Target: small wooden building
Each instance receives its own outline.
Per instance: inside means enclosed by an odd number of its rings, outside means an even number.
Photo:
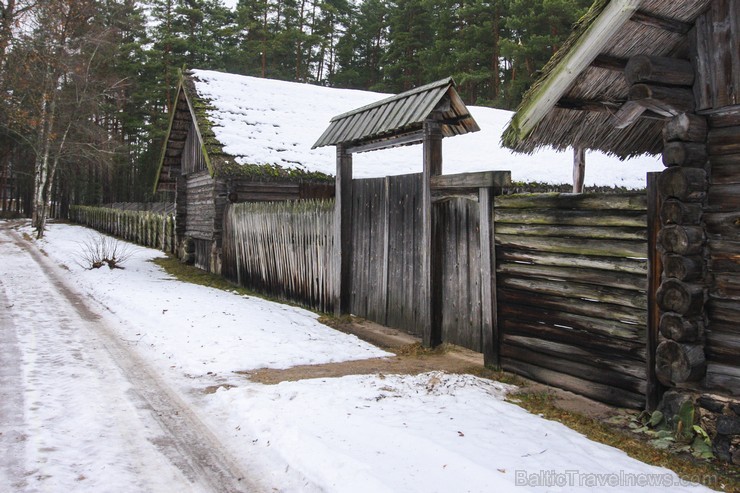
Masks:
[[[527,94],[503,136],[504,144],[526,153],[542,146],[591,148],[624,157],[645,153],[660,154],[666,167],[657,180],[657,199],[660,204],[660,229],[656,247],[662,259],[662,274],[655,282],[660,334],[653,334],[655,344],[653,369],[661,384],[680,393],[740,396],[740,0],[598,0],[576,27],[572,37],[544,68],[543,74]],[[733,415],[740,406],[713,406]]]
[[[179,254],[182,259],[208,271],[221,273],[221,240],[224,209],[228,203],[291,200],[333,197],[333,177],[295,159],[285,147],[292,137],[280,132],[280,124],[255,116],[255,111],[264,113],[264,107],[269,108],[270,101],[264,101],[268,94],[250,94],[245,82],[252,78],[210,71],[193,70],[183,74],[178,87],[154,188],[155,192],[174,192],[176,205],[176,232]],[[250,145],[250,133],[268,135],[258,144]],[[249,100],[255,96],[263,98],[263,105],[250,105]],[[292,88],[285,87],[286,94]]]

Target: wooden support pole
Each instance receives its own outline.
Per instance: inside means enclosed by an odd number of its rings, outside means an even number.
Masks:
[[[423,329],[423,346],[428,347],[433,347],[441,344],[442,309],[441,254],[434,245],[432,187],[431,189],[432,176],[442,175],[442,133],[439,124],[431,119],[424,122],[423,161],[422,188],[422,239],[420,247],[421,261],[421,297],[424,301],[420,310],[420,322]]]
[[[585,149],[581,147],[574,147],[573,176],[573,192],[578,194],[583,193],[585,174]]]
[[[656,375],[656,354],[658,343],[658,336],[661,313],[657,301],[657,291],[660,284],[662,270],[661,257],[658,252],[658,233],[660,226],[658,212],[661,208],[661,201],[657,185],[658,173],[647,173],[647,217],[648,239],[648,302],[647,336],[646,341],[646,409],[651,412],[657,408],[664,390]]]
[[[497,317],[496,270],[494,228],[493,220],[494,210],[493,187],[480,187],[479,192],[480,228],[481,304],[481,325],[482,335],[481,340],[485,366],[500,370],[500,337],[498,328]]]
[[[351,267],[352,251],[351,228],[352,204],[352,155],[341,145],[337,145],[337,153],[335,187],[334,230],[334,246],[335,250],[334,257],[334,311],[336,315],[348,314],[350,310],[351,288]]]

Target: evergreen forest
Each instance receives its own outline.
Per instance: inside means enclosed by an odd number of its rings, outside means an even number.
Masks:
[[[0,214],[63,213],[69,204],[93,204],[164,199],[152,196],[152,186],[179,74],[183,67],[218,70],[239,74],[330,86],[396,93],[452,75],[465,102],[513,110],[541,68],[590,6],[590,0],[321,0],[238,0],[227,6],[219,0],[0,0],[0,181]]]

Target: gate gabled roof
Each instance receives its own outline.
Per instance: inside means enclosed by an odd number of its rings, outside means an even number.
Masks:
[[[387,141],[387,147],[417,143],[423,141],[414,135],[422,130],[424,121],[436,111],[440,112],[440,120],[443,136],[447,137],[479,131],[480,129],[455,89],[456,85],[452,78],[446,78],[333,117],[329,126],[312,147],[315,148],[324,146],[344,144],[352,147],[370,143]]]

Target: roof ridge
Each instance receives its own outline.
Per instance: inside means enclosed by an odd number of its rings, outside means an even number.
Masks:
[[[452,77],[450,76],[443,79],[420,86],[404,92],[383,99],[349,111],[336,116],[331,119],[332,122],[366,111],[375,107],[378,107],[397,100],[404,99],[413,95],[450,84],[454,87],[457,87]]]

